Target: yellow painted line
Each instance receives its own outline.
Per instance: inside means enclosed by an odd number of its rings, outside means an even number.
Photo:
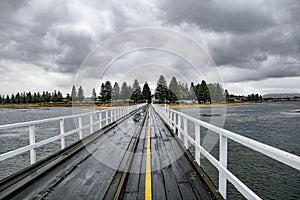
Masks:
[[[148,131],[147,148],[146,166],[146,175],[145,192],[145,199],[148,200],[152,200],[152,186],[151,163],[151,129],[151,123],[150,112],[149,110],[148,123]]]

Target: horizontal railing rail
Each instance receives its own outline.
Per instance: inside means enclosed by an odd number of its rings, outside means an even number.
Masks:
[[[242,195],[248,199],[262,199],[257,195],[247,186],[241,181],[231,172],[227,168],[227,152],[228,139],[232,140],[236,142],[263,154],[285,164],[298,170],[300,170],[300,157],[284,151],[278,149],[254,140],[240,135],[197,119],[178,111],[157,105],[152,105],[156,111],[168,125],[172,128],[174,132],[178,134],[178,138],[183,141],[184,146],[188,149],[189,147],[189,143],[195,146],[195,159],[197,163],[201,166],[200,159],[200,155],[202,155],[212,164],[216,167],[219,173],[219,179],[218,190],[225,200],[226,199],[227,193],[227,181],[231,182],[235,187]],[[219,161],[213,156],[201,145],[200,140],[200,128],[201,126],[218,134],[219,134]],[[195,134],[195,138],[192,138],[189,133],[188,122],[189,120],[194,126]],[[182,126],[182,121],[183,123],[183,129]]]
[[[131,112],[143,106],[145,104],[138,104],[138,105],[119,107],[85,113],[67,116],[58,117],[39,120],[17,123],[4,125],[0,125],[0,131],[10,129],[28,127],[29,141],[29,145],[21,147],[17,149],[13,150],[0,154],[0,161],[5,160],[26,152],[30,151],[30,163],[33,164],[37,161],[36,158],[36,149],[50,143],[60,140],[61,149],[64,149],[66,147],[65,138],[66,137],[76,133],[80,134],[79,135],[79,140],[83,139],[83,130],[90,129],[89,133],[91,134],[97,131],[121,118],[125,116]],[[49,138],[38,142],[36,142],[36,126],[40,124],[48,123],[51,122],[59,122],[59,134]],[[69,131],[65,131],[65,119],[74,119],[78,125],[78,127],[74,129]],[[83,123],[83,117],[89,117],[89,123],[85,125]],[[94,116],[98,116],[95,121]],[[95,128],[96,125],[100,125]]]

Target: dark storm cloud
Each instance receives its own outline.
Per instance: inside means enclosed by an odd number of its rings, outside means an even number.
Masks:
[[[32,70],[25,70],[24,73],[31,73],[39,69],[41,74],[50,72],[53,76],[52,83],[64,83],[69,77],[74,76],[86,56],[101,42],[115,34],[137,28],[153,26],[173,29],[185,34],[205,47],[215,62],[221,74],[227,82],[241,82],[265,80],[269,78],[294,77],[300,77],[300,0],[254,0],[250,1],[240,0],[187,0],[183,1],[175,0],[147,0],[139,1],[129,0],[125,2],[104,0],[100,2],[95,0],[79,1],[66,0],[62,1],[18,0],[0,0],[0,70],[6,69],[6,77],[13,79],[14,69],[19,69],[18,66],[26,66]],[[176,63],[175,69],[192,77],[182,63]],[[148,60],[132,56],[141,63]],[[164,54],[165,60],[171,60],[172,56]],[[136,64],[128,60],[128,66]],[[26,85],[22,82],[14,88]],[[93,77],[93,70],[87,76]],[[154,44],[161,41],[150,41]],[[1,89],[10,91],[6,87]],[[179,45],[184,49],[184,45]]]
[[[41,7],[33,5],[30,3],[24,3],[13,1],[0,1],[1,14],[0,21],[1,26],[0,35],[0,44],[2,48],[0,50],[0,58],[13,60],[23,62],[29,62],[50,71],[58,71],[70,73],[74,73],[79,66],[86,55],[91,50],[92,40],[91,35],[83,31],[74,31],[70,25],[72,21],[65,5],[59,5],[54,2],[50,3],[45,7]]]
[[[59,66],[63,66],[59,69],[63,72],[68,72],[73,73],[76,71],[76,67],[80,66],[80,65],[86,56],[91,50],[91,45],[93,42],[91,37],[83,35],[79,35],[75,33],[68,33],[58,36],[58,40],[61,45],[68,46],[71,50],[66,53],[64,57],[58,58],[56,61]]]
[[[256,70],[256,75],[246,76],[242,76],[244,80],[238,79],[239,81],[256,80],[260,80],[264,78],[294,76],[299,76],[300,72],[300,11],[300,2],[296,0],[280,1],[235,1],[231,0],[223,1],[199,1],[188,0],[184,1],[175,1],[172,3],[165,1],[161,8],[165,10],[165,22],[170,24],[189,23],[199,26],[200,29],[215,33],[219,40],[207,38],[208,44],[208,50],[218,67],[229,66],[233,68],[242,68]],[[273,56],[278,58],[275,63]],[[267,67],[269,72],[265,73]]]
[[[176,24],[181,22],[185,22],[194,23],[198,25],[202,28],[214,31],[221,32],[246,33],[253,32],[258,30],[262,30],[274,25],[272,18],[262,8],[258,7],[252,7],[246,2],[238,4],[233,1],[219,1],[195,0],[191,0],[179,1],[177,0],[172,2],[168,1],[164,1],[162,7],[166,12],[166,22]]]
[[[75,73],[86,56],[94,47],[108,37],[131,28],[139,27],[156,23],[152,14],[156,10],[151,8],[150,2],[146,8],[142,3],[138,3],[133,1],[123,5],[117,2],[105,1],[100,2],[94,1],[79,2],[65,1],[61,2],[53,1],[42,2],[33,0],[26,2],[4,0],[0,2],[0,44],[2,48],[0,50],[0,58],[13,60],[23,62],[29,62],[51,71],[56,71],[70,73]],[[146,10],[151,9],[151,12],[143,12],[142,9]],[[138,16],[142,13],[144,17]]]

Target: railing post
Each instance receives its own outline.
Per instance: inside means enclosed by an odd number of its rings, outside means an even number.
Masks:
[[[180,140],[181,138],[181,115],[178,115],[178,136]]]
[[[176,115],[178,114],[174,113],[173,114],[173,121],[174,127],[173,129],[175,134],[176,131],[176,125],[177,127],[176,119]]]
[[[176,113],[172,112],[171,116],[172,128],[174,132],[175,130],[175,114]]]
[[[29,128],[29,139],[30,145],[36,144],[35,143],[35,125],[30,125]],[[33,147],[31,150],[30,148],[30,163],[33,164],[36,162],[36,151]]]
[[[219,154],[221,166],[222,164],[226,169],[227,167],[227,137],[220,135],[220,149]],[[219,191],[223,197],[225,199],[226,199],[227,189],[227,181],[225,173],[220,169],[219,170]]]
[[[105,113],[105,125],[108,125],[108,110],[106,110]]]
[[[90,133],[91,135],[94,131],[93,130],[93,112],[90,116]]]
[[[102,128],[102,112],[100,110],[99,115],[99,130],[103,129]]]
[[[171,126],[171,111],[169,109],[167,112],[168,125]]]
[[[201,147],[200,138],[200,125],[199,125],[195,123],[195,138],[196,144],[200,145]],[[200,159],[200,154],[201,156],[200,151],[200,147],[199,149],[196,145],[195,152],[195,156],[196,162],[197,162],[199,166],[201,166]]]
[[[82,116],[79,116],[78,120],[80,121],[78,121],[79,127],[79,139],[81,140],[83,137],[83,133],[82,126],[83,128],[82,123]]]
[[[110,112],[110,119],[109,123],[112,123],[113,119],[112,115],[113,117],[112,110],[108,111]]]
[[[60,120],[60,128],[61,142],[61,149],[64,149],[65,147],[65,140],[64,136],[63,136],[65,132],[64,120],[62,117]]]
[[[179,114],[177,112],[175,116],[177,117],[175,117],[176,119],[176,123],[174,124],[176,124],[174,132],[176,135],[176,129],[178,134],[179,129],[178,131],[178,120]]]
[[[184,118],[184,145],[188,150],[188,138],[187,137],[188,133],[187,118]]]

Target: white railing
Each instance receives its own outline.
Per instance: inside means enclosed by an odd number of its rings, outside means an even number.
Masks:
[[[89,133],[91,134],[101,129],[111,123],[112,123],[144,105],[144,104],[114,108],[86,113],[74,115],[58,117],[26,122],[3,125],[0,125],[0,130],[28,127],[29,133],[29,145],[7,152],[0,155],[0,161],[2,161],[28,151],[30,151],[30,163],[33,164],[36,162],[36,149],[47,144],[60,140],[62,150],[66,147],[65,142],[65,137],[69,136],[73,134],[78,133],[80,141],[83,137],[83,131],[86,129],[90,129]],[[51,122],[58,122],[60,129],[60,134],[36,143],[36,135],[35,130],[37,125]],[[73,119],[78,122],[78,128],[65,132],[65,119]],[[85,125],[83,123],[83,117],[89,117],[89,123]],[[95,122],[94,116],[98,116],[98,118]],[[94,129],[96,125],[99,125],[97,129]]]
[[[183,141],[184,146],[188,149],[189,147],[189,142],[195,146],[195,159],[197,163],[201,166],[200,159],[200,154],[207,158],[210,163],[214,165],[218,169],[219,175],[219,179],[218,190],[225,200],[226,199],[227,189],[227,181],[231,182],[242,195],[248,199],[262,199],[257,195],[241,181],[231,172],[227,168],[227,144],[228,138],[236,142],[254,150],[285,164],[298,170],[300,170],[300,157],[284,151],[275,148],[240,135],[205,122],[187,115],[183,113],[164,107],[157,105],[152,105],[156,111],[173,130],[175,134],[177,130],[179,139]],[[206,128],[218,134],[219,134],[219,161],[206,150],[201,146],[200,139],[200,128],[201,126]],[[195,127],[195,138],[192,138],[189,134],[188,121],[192,122]],[[183,121],[183,129],[181,123]]]

